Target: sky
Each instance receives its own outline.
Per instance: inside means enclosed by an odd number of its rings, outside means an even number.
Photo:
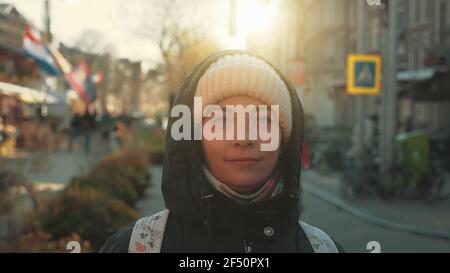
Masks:
[[[85,30],[93,30],[99,33],[105,44],[110,44],[114,49],[113,54],[118,57],[134,60],[141,60],[148,63],[154,63],[158,61],[159,57],[158,51],[151,41],[140,38],[130,31],[130,26],[138,24],[138,20],[143,20],[137,14],[146,14],[144,9],[150,9],[148,5],[141,5],[143,0],[50,0],[51,30],[56,42],[62,42],[72,47],[78,41]],[[262,10],[262,16],[255,16],[255,6],[258,0],[237,0],[237,23],[238,35],[234,38],[229,37],[228,29],[229,11],[229,0],[200,0],[200,8],[213,24],[208,26],[211,36],[225,48],[245,48],[246,33],[255,27],[262,26],[267,22],[257,19],[265,15],[266,11]],[[40,30],[43,28],[44,0],[0,0],[0,2],[13,3],[18,10]],[[151,9],[147,16],[151,17]]]

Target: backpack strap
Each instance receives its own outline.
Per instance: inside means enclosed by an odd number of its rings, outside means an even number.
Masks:
[[[132,232],[129,244],[128,253],[159,253],[161,249],[165,228],[169,214],[169,210],[166,209],[156,214],[139,219],[135,224]]]
[[[312,226],[304,222],[299,220],[300,225],[301,227],[304,231],[315,253],[339,253],[339,252],[334,242],[329,235],[328,236],[325,232],[318,228]]]

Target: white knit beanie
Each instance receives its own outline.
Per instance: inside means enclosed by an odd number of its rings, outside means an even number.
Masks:
[[[203,108],[211,104],[215,104],[229,97],[236,96],[249,96],[257,99],[268,105],[279,105],[280,119],[280,125],[283,141],[288,140],[291,134],[292,126],[292,115],[290,95],[288,90],[283,81],[274,69],[268,64],[259,58],[246,54],[238,54],[224,56],[211,65],[202,76],[199,81],[196,89],[195,96],[202,97]]]

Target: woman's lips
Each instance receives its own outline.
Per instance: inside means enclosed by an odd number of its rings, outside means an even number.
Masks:
[[[239,157],[237,158],[233,158],[225,159],[226,162],[234,165],[241,166],[250,166],[255,164],[261,160],[260,158],[244,157]]]

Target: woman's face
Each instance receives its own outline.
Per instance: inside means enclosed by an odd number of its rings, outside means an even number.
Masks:
[[[206,140],[204,135],[202,139],[202,144],[208,168],[213,175],[220,181],[229,187],[241,193],[250,193],[255,191],[265,182],[276,166],[280,152],[280,144],[276,150],[270,151],[261,151],[261,143],[268,143],[260,140],[259,133],[256,140],[249,140],[249,115],[246,115],[245,130],[245,140],[237,140],[237,116],[235,113],[234,118],[234,140]],[[241,105],[245,107],[249,105],[255,105],[257,109],[259,105],[265,105],[264,103],[254,98],[246,96],[233,96],[219,102],[218,105],[224,109],[226,105]],[[203,126],[205,130],[205,123],[218,117],[213,116],[208,118],[203,118]],[[260,116],[258,112],[258,121],[262,118],[267,119],[268,124],[267,127],[270,128],[270,118]],[[226,128],[226,116],[224,111],[222,122],[224,128]],[[226,129],[223,129],[225,139]]]

